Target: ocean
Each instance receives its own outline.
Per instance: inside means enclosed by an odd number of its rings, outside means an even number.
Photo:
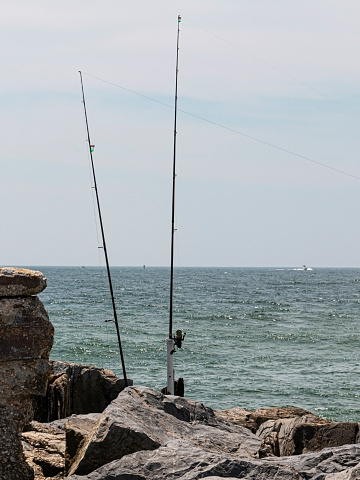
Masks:
[[[187,333],[182,347],[174,355],[175,378],[184,377],[185,396],[217,409],[240,407],[248,409],[291,405],[301,407],[326,418],[337,421],[360,421],[360,344],[360,269],[316,268],[304,271],[296,268],[179,268],[174,270],[174,296],[173,331],[179,328]],[[39,295],[55,328],[55,340],[51,355],[54,359],[109,368],[122,377],[122,371],[105,267],[31,267],[42,271],[48,279],[48,287]],[[143,385],[159,390],[166,385],[166,337],[168,333],[170,269],[158,267],[117,267],[111,269],[127,375],[137,385]]]

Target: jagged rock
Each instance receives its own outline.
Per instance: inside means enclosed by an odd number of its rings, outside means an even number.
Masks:
[[[47,279],[41,272],[22,268],[10,267],[0,267],[0,297],[30,296],[38,294],[46,288],[47,283]]]
[[[28,297],[0,298],[0,349],[1,355],[0,360],[1,364],[7,363],[12,361],[27,360],[43,358],[48,359],[53,340],[54,329],[50,322],[46,311],[41,301],[35,296]],[[48,364],[46,369],[45,388],[49,370]],[[43,378],[40,383],[44,384]],[[43,392],[43,386],[40,391]]]
[[[63,428],[59,428],[56,424],[42,424],[37,422],[33,422],[27,427],[27,431],[22,433],[23,448],[26,461],[33,469],[35,473],[35,480],[51,479],[54,480],[62,479],[64,475],[65,457],[65,432]]]
[[[276,420],[284,418],[288,418],[301,417],[305,415],[312,415],[312,413],[297,407],[284,407],[260,408],[254,411],[244,409],[239,407],[226,410],[215,410],[215,414],[233,423],[248,428],[255,433],[263,423],[269,420]],[[316,417],[321,421],[321,417]]]
[[[358,480],[360,477],[360,445],[346,445],[344,446],[324,449],[319,452],[313,452],[305,454],[278,458],[274,457],[264,459],[264,462],[271,464],[279,464],[290,468],[299,473],[300,479],[313,480]]]
[[[79,448],[94,427],[100,416],[100,413],[91,413],[93,414],[81,415],[73,415],[67,419],[65,424],[66,438],[65,470],[68,471]]]
[[[86,475],[73,475],[67,478],[71,480],[157,480],[191,480],[229,478],[229,479],[240,478],[246,480],[358,480],[360,476],[360,445],[352,445],[323,450],[322,452],[310,453],[292,457],[256,459],[235,456],[231,454],[220,454],[198,448],[192,444],[181,440],[172,440],[153,451],[140,451],[107,464]]]
[[[0,480],[33,480],[33,471],[24,460],[20,436],[25,425],[32,420],[32,396],[45,394],[49,370],[48,359],[53,342],[54,329],[40,300],[34,296],[22,297],[0,297],[0,441]],[[12,283],[16,277],[9,275],[1,275],[1,283],[2,292],[19,294],[20,289]],[[22,284],[27,293],[36,291],[37,287],[33,285],[25,288]],[[6,280],[9,280],[10,289],[6,289]],[[32,276],[28,273],[26,279]]]
[[[69,417],[74,414],[100,413],[113,401],[125,387],[124,380],[116,376],[111,370],[76,364],[67,362],[51,361],[51,372],[49,378],[46,395],[42,397],[34,397],[33,405],[34,411],[34,419],[41,422],[51,422],[57,419]],[[132,380],[128,379],[128,384],[132,386]]]
[[[197,447],[191,443],[176,439],[170,441],[154,451],[141,451],[112,462],[85,476],[77,475],[70,476],[68,480],[160,480],[196,480],[209,477],[222,478],[238,478],[258,480],[300,480],[300,476],[294,473],[290,467],[278,465],[266,465],[261,461],[249,458],[240,458],[230,454],[225,455],[217,452],[207,451]]]
[[[256,434],[263,439],[262,450],[268,454],[272,454],[278,456],[297,455],[311,451],[318,451],[327,447],[340,446],[359,442],[358,441],[359,424],[354,422],[341,422],[331,423],[328,421],[312,415],[304,415],[304,416],[292,418],[285,418],[278,420],[270,420],[262,424]]]
[[[229,423],[215,415],[212,409],[200,403],[179,397],[166,396],[145,387],[131,387],[126,389],[105,409],[92,431],[79,450],[70,469],[69,474],[75,473],[85,475],[105,464],[138,451],[155,450],[173,438],[184,439],[194,446],[213,452],[227,452],[250,457],[256,457],[262,441],[247,429]]]
[[[225,419],[228,421],[249,429],[254,433],[257,431],[258,427],[257,423],[255,421],[252,417],[253,412],[239,407],[235,407],[227,410],[214,410],[214,412],[217,416]]]

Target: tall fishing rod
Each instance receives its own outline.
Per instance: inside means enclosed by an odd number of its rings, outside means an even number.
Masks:
[[[178,92],[178,80],[179,48],[179,41],[181,16],[178,14],[177,44],[176,55],[175,97],[174,131],[173,150],[173,163],[172,186],[172,206],[171,229],[171,250],[170,273],[170,294],[169,317],[169,335],[166,341],[167,345],[167,390],[169,394],[174,394],[174,374],[173,363],[174,343],[181,348],[181,340],[183,340],[182,332],[178,330],[175,338],[173,335],[173,298],[174,276],[174,258],[175,226],[175,197],[176,175],[176,152],[177,130],[177,114]]]
[[[104,252],[106,264],[108,280],[113,309],[114,321],[116,328],[118,342],[121,361],[125,385],[127,388],[128,383],[126,374],[125,363],[122,349],[119,326],[113,290],[111,275],[108,258],[103,224],[100,206],[99,196],[97,186],[93,156],[94,145],[91,144],[89,128],[87,114],[84,91],[82,75],[82,71],[79,71],[80,77],[84,111],[85,120],[87,135],[87,140],[89,148],[94,186],[96,197],[99,220],[100,225]]]

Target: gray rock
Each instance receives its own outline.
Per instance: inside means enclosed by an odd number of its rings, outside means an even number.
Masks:
[[[112,462],[87,475],[74,475],[67,478],[71,480],[160,480],[196,480],[209,477],[232,478],[239,478],[257,480],[300,480],[301,478],[291,467],[273,464],[265,465],[263,461],[249,458],[239,458],[230,454],[227,455],[204,450],[182,440],[172,440],[154,451],[141,451]]]
[[[179,397],[165,396],[160,393],[144,387],[134,387],[126,389],[105,409],[91,433],[79,450],[70,469],[69,474],[78,474],[85,475],[105,464],[138,451],[154,450],[165,444],[174,438],[185,439],[193,445],[207,451],[216,452],[226,452],[241,455],[256,457],[262,441],[247,429],[231,424],[223,419],[216,417],[212,409],[199,403]]]
[[[198,480],[204,478],[239,478],[250,480],[360,480],[360,445],[353,445],[326,449],[321,452],[311,453],[297,456],[280,458],[274,457],[262,459],[240,458],[230,454],[222,454],[206,451],[196,447],[192,444],[179,440],[172,440],[155,451],[141,451],[112,462],[87,475],[75,475],[68,477],[68,480],[160,480]]]
[[[100,414],[98,413],[91,413],[93,414],[81,415],[73,415],[67,419],[65,424],[66,438],[65,470],[68,472],[73,462],[73,460],[79,448],[85,440],[90,433],[94,427],[99,418]]]
[[[35,295],[43,291],[46,287],[47,283],[47,279],[41,272],[22,268],[10,267],[0,267],[0,297],[28,296]]]
[[[344,446],[324,449],[319,452],[313,452],[296,456],[277,458],[273,457],[264,459],[263,461],[270,464],[274,463],[292,468],[300,474],[300,478],[308,480],[358,480],[360,477],[360,445],[346,445]]]

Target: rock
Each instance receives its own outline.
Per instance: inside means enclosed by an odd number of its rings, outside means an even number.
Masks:
[[[253,412],[240,409],[221,414],[199,403],[179,397],[167,396],[144,387],[127,388],[106,409],[88,435],[83,439],[69,472],[69,480],[176,480],[196,480],[202,478],[239,478],[255,480],[354,480],[360,478],[360,444],[343,445],[347,442],[353,443],[358,441],[358,424],[354,422],[333,423],[294,407],[263,409]],[[274,441],[268,443],[270,456],[263,458],[264,440],[270,438]],[[250,431],[256,424],[260,425],[256,435]],[[310,449],[322,449],[317,452],[304,453]],[[249,424],[248,428],[243,427],[239,422]],[[229,417],[238,423],[228,422]],[[274,455],[275,442],[277,450]]]
[[[87,475],[75,475],[68,477],[68,480],[163,480],[196,480],[204,478],[237,478],[259,480],[300,480],[301,478],[291,467],[273,464],[267,465],[262,461],[250,458],[240,458],[230,454],[223,454],[201,449],[188,442],[174,439],[166,443],[154,451],[142,451],[126,456],[119,460],[110,463]]]
[[[51,422],[57,419],[65,418],[75,414],[101,413],[118,395],[125,387],[124,379],[118,377],[110,370],[72,363],[56,361],[50,361],[51,369],[47,387],[46,395],[42,397],[34,397],[33,405],[34,411],[34,419],[41,422]],[[128,384],[132,386],[132,380],[128,379]]]
[[[41,480],[51,478],[54,480],[62,479],[64,475],[65,459],[65,431],[54,424],[42,424],[37,422],[33,422],[27,427],[27,431],[22,433],[23,448],[26,461],[33,469],[35,473],[35,480]]]
[[[73,475],[67,478],[71,480],[157,480],[191,480],[229,478],[229,479],[240,478],[246,480],[358,480],[360,476],[360,445],[352,445],[327,449],[320,452],[290,457],[257,459],[241,457],[230,454],[222,454],[204,450],[182,440],[174,439],[153,451],[140,451],[107,464],[86,475]]]
[[[64,475],[65,455],[65,450],[66,442],[65,438],[64,419],[50,423],[41,423],[34,421],[30,424],[26,426],[26,430],[22,435],[22,441],[25,458],[28,464],[33,468],[35,475],[35,480],[42,480],[51,478],[53,480],[62,480]]]
[[[53,342],[54,329],[50,322],[46,311],[41,301],[35,296],[26,297],[0,298],[0,349],[1,353],[0,362],[2,364],[13,361],[45,358],[48,366],[48,358]],[[46,387],[49,369],[47,365],[46,370],[46,383],[42,379],[40,384]],[[41,394],[46,393],[41,389]]]
[[[41,292],[46,288],[47,280],[45,276],[40,272],[22,268],[10,267],[0,267],[0,297],[30,296],[35,295]]]
[[[200,403],[179,397],[165,396],[146,387],[131,387],[124,390],[104,411],[88,437],[79,450],[70,469],[69,474],[78,474],[85,475],[105,464],[140,451],[155,450],[175,438],[184,439],[196,447],[213,452],[227,452],[245,456],[256,457],[262,441],[247,429],[231,424],[220,418],[216,417],[212,409]]]
[[[283,418],[288,418],[301,417],[305,415],[312,415],[312,413],[297,407],[284,407],[260,408],[255,411],[246,410],[238,407],[226,410],[215,410],[216,415],[226,419],[231,422],[248,428],[255,433],[263,423],[269,420],[277,420]],[[320,420],[320,417],[316,417]]]
[[[13,297],[0,297],[0,448],[1,461],[0,466],[0,480],[33,480],[33,471],[24,460],[20,436],[24,426],[32,420],[32,396],[45,394],[49,371],[48,358],[53,342],[54,329],[40,300],[34,296],[23,297],[17,296]],[[38,289],[32,282],[30,286],[23,285],[19,289],[12,273],[13,269],[1,269],[3,273],[1,277],[1,292],[8,294],[23,291],[28,295]],[[39,278],[38,274],[34,275],[27,273],[25,278]],[[9,275],[4,274],[4,270],[9,271]],[[6,279],[10,283],[7,289]]]
[[[252,416],[254,412],[244,409],[240,407],[236,407],[228,410],[214,410],[214,412],[217,416],[225,419],[228,421],[249,429],[255,434],[259,426],[256,422]]]
[[[79,448],[94,427],[99,418],[100,414],[98,413],[91,413],[93,414],[81,415],[72,415],[70,418],[66,419],[65,427],[66,435],[66,444],[65,467],[66,471],[69,471],[70,467],[77,452]]]
[[[304,416],[292,418],[284,418],[276,421],[270,420],[262,424],[256,434],[263,439],[262,451],[264,456],[268,454],[279,456],[297,455],[311,451],[319,451],[327,447],[340,446],[347,444],[357,443],[357,437],[359,429],[359,424],[354,422],[342,422],[332,423],[328,421],[312,415],[304,415]]]
[[[299,473],[301,479],[312,480],[358,480],[360,477],[360,445],[346,445],[344,446],[324,449],[319,452],[315,452],[294,456],[277,458],[275,457],[263,459],[265,463],[282,465],[290,468]]]

